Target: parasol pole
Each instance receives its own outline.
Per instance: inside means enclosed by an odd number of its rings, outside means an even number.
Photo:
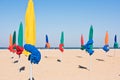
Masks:
[[[59,48],[62,48],[63,50],[63,51],[60,52],[62,52],[60,56],[62,62],[62,53],[64,52],[64,33],[63,31],[61,34],[60,44]],[[62,43],[62,47],[61,45]]]
[[[89,65],[89,71],[93,70],[91,69],[92,67],[92,57],[90,55],[89,60],[90,58],[89,62],[90,60]]]
[[[108,52],[105,52],[104,58],[105,60]]]
[[[114,55],[113,55],[115,58],[116,49],[114,49]]]
[[[91,25],[89,33],[89,40],[93,39],[93,26]],[[90,59],[89,70],[91,70],[92,64],[92,57],[91,56],[93,55],[90,55]],[[90,45],[90,49],[93,49],[93,45],[94,44]]]
[[[30,80],[32,80],[32,63],[30,63]]]
[[[63,51],[61,54],[61,62],[62,60],[62,55]]]
[[[33,0],[29,0],[28,3],[27,10],[26,8],[25,22],[26,27],[25,30],[25,38],[26,44],[28,44],[35,45],[36,41],[36,26],[35,22],[36,24],[35,19],[34,6]],[[32,64],[30,61],[30,80],[32,80]],[[26,52],[24,54],[30,55],[30,53]]]

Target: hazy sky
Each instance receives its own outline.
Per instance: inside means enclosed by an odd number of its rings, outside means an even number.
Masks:
[[[82,33],[84,36],[85,42],[87,42],[88,38],[89,29],[91,25],[93,25],[94,31],[94,46],[103,46],[104,44],[104,39],[106,31],[108,31],[109,35],[109,38],[110,46],[113,46],[114,42],[114,36],[116,33],[118,37],[118,41],[120,44],[120,0],[33,0],[34,2],[35,11],[36,17],[37,40],[36,45],[39,46],[44,47],[45,45],[45,35],[48,34],[50,44],[54,47],[54,46],[58,46],[59,42],[60,44],[60,39],[61,31],[64,31],[65,41],[65,47],[80,47],[80,37]],[[18,30],[20,22],[22,21],[25,28],[24,22],[26,9],[28,1],[29,0],[0,0],[0,46],[5,47],[7,47],[9,44],[9,35],[14,33],[12,32],[15,30],[16,30],[18,34]]]

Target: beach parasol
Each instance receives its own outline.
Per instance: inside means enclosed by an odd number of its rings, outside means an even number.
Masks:
[[[25,21],[25,41],[26,45],[25,43],[24,47],[26,51],[22,52],[27,56],[29,56],[28,60],[29,58],[31,63],[30,66],[30,80],[32,80],[32,63],[37,63],[40,61],[36,62],[38,61],[34,61],[37,60],[39,59],[35,59],[36,58],[40,58],[40,57],[41,56],[37,54],[40,54],[38,52],[40,51],[37,51],[35,47],[36,41],[36,29],[35,18],[34,7],[33,0],[29,0],[28,5],[26,10]],[[38,57],[35,56],[40,56]],[[26,47],[27,45],[27,49]],[[34,58],[34,60],[32,59]]]
[[[93,26],[91,25],[89,33],[89,40],[93,40]],[[93,44],[91,44],[90,47],[91,50],[93,48]]]
[[[22,47],[23,47],[23,25],[21,21],[19,28],[18,37],[18,45]]]
[[[84,44],[84,39],[82,34],[81,37],[81,50],[84,50],[85,49]]]
[[[15,48],[16,42],[16,31],[14,31],[13,36],[11,49],[14,54],[16,51],[16,46]]]
[[[64,31],[63,33],[62,31],[61,36],[59,47],[59,49],[62,53],[64,50]]]
[[[12,44],[12,35],[10,33],[9,42],[9,46],[13,45]]]
[[[48,35],[46,35],[46,41],[45,48],[50,48],[50,44],[48,39]]]
[[[108,31],[106,32],[105,41],[105,45],[108,45],[109,41],[109,38]]]
[[[21,21],[19,28],[18,35],[18,45],[16,45],[16,50],[17,50],[16,54],[19,55],[19,59],[20,57],[20,56],[22,53],[24,49],[23,46],[23,25]]]
[[[109,51],[109,37],[108,32],[106,32],[105,39],[105,44],[103,48],[104,51],[107,52]]]
[[[64,32],[61,32],[61,37],[59,47],[59,49],[63,54],[64,50]],[[61,59],[60,62],[62,59],[62,53],[61,55]]]
[[[12,43],[13,45],[16,44],[16,31],[14,31],[13,36]]]
[[[114,40],[114,47],[116,50],[119,46],[118,45],[117,39],[117,35],[115,35]]]
[[[12,35],[10,33],[9,40],[9,45],[8,49],[11,53],[12,51],[12,47],[11,49],[12,45]]]
[[[85,46],[86,51],[88,52],[90,56],[94,53],[93,48],[93,42],[94,44],[93,39],[93,26],[91,25],[89,33],[89,39]]]
[[[31,54],[28,59],[28,61],[29,59],[31,63],[38,64],[41,58],[41,54],[40,53],[36,47],[30,44],[25,44],[24,46],[25,50],[26,50],[31,53]]]
[[[25,21],[25,43],[28,44],[35,45],[36,41],[36,28],[35,25],[36,27],[35,20],[35,16],[34,9],[34,5],[32,0],[29,0],[28,5],[26,10]],[[30,54],[29,52],[25,51],[24,50],[24,54],[27,56],[31,55]]]
[[[113,45],[114,49],[114,57],[115,55],[116,49],[119,48],[117,40],[117,35],[115,35],[114,40],[114,47]]]
[[[13,49],[14,47],[12,37],[11,33],[10,35],[9,40],[9,45],[8,49],[11,53],[15,53],[17,51]],[[11,58],[13,58],[12,56]]]
[[[91,70],[92,63],[91,58],[91,54],[92,56],[94,52],[93,49],[93,42],[94,44],[93,39],[93,26],[91,25],[89,32],[89,39],[87,43],[85,44],[85,48],[88,53],[89,53],[90,57],[90,65],[89,63],[90,67],[89,65],[89,70]]]

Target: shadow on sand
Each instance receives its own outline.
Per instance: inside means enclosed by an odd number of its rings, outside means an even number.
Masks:
[[[82,58],[82,56],[75,56],[78,58]]]
[[[12,63],[18,63],[18,60],[16,60]]]
[[[105,61],[102,59],[95,59],[98,61]]]
[[[61,60],[59,59],[57,59],[57,62],[61,62]]]
[[[88,68],[84,66],[78,65],[78,68],[83,69],[90,70]]]
[[[35,80],[33,76],[32,79],[33,80]],[[27,79],[30,80],[30,79],[31,78]]]
[[[24,71],[25,70],[25,66],[22,66],[19,70],[19,72]]]

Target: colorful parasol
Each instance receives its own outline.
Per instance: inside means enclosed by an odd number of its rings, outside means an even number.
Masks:
[[[62,31],[61,36],[59,47],[59,49],[62,53],[64,50],[64,31],[63,33]]]
[[[117,35],[115,35],[114,40],[114,46],[115,50],[117,48],[119,48],[117,40]]]
[[[11,52],[13,52],[11,46],[12,48],[12,35],[10,33],[9,41],[9,45],[8,50]]]
[[[46,41],[45,48],[50,48],[50,44],[48,39],[48,35],[46,35]]]
[[[89,33],[89,40],[93,40],[93,26],[91,25]],[[93,44],[91,44],[90,46],[91,50],[93,48]]]
[[[13,36],[12,43],[13,45],[16,44],[16,31],[14,31]]]
[[[32,63],[37,64],[38,64],[41,58],[40,53],[37,49],[36,47],[35,49],[36,39],[36,29],[35,18],[34,7],[33,0],[29,0],[26,12],[25,19],[25,41],[26,45],[25,43],[24,47],[26,51],[22,52],[26,55],[30,57],[28,58],[30,61],[31,62],[30,67],[30,80],[32,80],[33,76],[32,78]]]
[[[89,33],[89,39],[85,46],[86,51],[88,52],[90,56],[94,53],[93,48],[93,42],[94,44],[93,39],[93,26],[91,25]]]
[[[82,34],[81,37],[81,50],[84,50],[85,49],[84,44],[84,39]]]
[[[12,44],[12,35],[10,33],[9,42],[9,46],[13,45]]]
[[[109,41],[109,37],[108,32],[106,32],[105,41],[105,45],[108,45]]]
[[[35,16],[34,9],[34,5],[32,0],[29,0],[28,5],[26,12],[25,19],[25,43],[28,44],[35,45],[36,41],[36,28],[35,25],[36,27],[35,20]],[[27,56],[31,55],[30,54],[30,53],[26,51],[22,52]]]
[[[19,28],[18,37],[18,45],[22,47],[23,47],[23,25],[21,21]]]
[[[41,54],[40,53],[36,47],[30,44],[25,44],[24,46],[25,50],[26,50],[31,53],[28,59],[28,61],[29,59],[31,63],[38,64],[41,58]]]
[[[110,51],[109,50],[109,43],[108,45],[109,41],[109,37],[108,32],[106,32],[105,39],[105,45],[103,46],[103,50],[106,52]]]

